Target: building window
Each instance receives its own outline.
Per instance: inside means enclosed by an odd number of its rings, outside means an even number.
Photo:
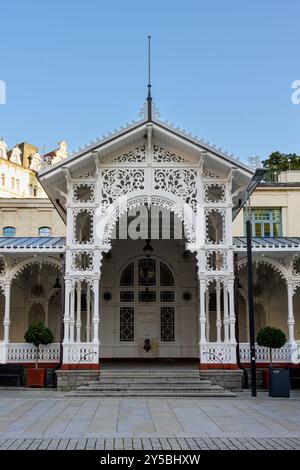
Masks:
[[[43,226],[45,227],[40,227],[39,230],[39,236],[43,236],[50,237],[51,235],[51,228],[49,227]]]
[[[35,186],[33,189],[33,196],[36,197],[37,195],[37,189]]]
[[[8,226],[3,228],[3,236],[8,237],[14,237],[16,234],[16,228],[11,226]]]
[[[146,259],[139,260],[139,285],[142,286],[152,286],[156,284],[156,275],[155,264],[155,260],[148,258]]]
[[[126,267],[121,276],[120,284],[122,287],[133,286],[134,280],[134,264],[132,263]]]
[[[15,179],[13,176],[11,179],[11,187],[14,192],[15,189]]]
[[[16,181],[16,188],[17,192],[20,192],[20,182],[18,178]]]
[[[174,312],[174,307],[161,307],[161,341],[167,342],[174,341],[175,337]]]
[[[121,307],[120,310],[120,341],[124,342],[133,341],[134,341],[134,308],[132,307]]]
[[[1,183],[4,188],[5,185],[5,176],[3,173],[1,176]]]
[[[281,211],[282,210],[278,208],[274,209],[264,208],[257,209],[251,209],[251,220],[252,236],[257,237],[278,237],[282,236]]]
[[[174,286],[174,281],[173,276],[170,270],[165,264],[161,262],[160,265],[160,285],[163,286]]]

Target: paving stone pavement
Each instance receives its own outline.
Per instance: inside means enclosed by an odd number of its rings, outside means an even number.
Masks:
[[[286,438],[260,438],[259,440],[255,438],[169,438],[156,439],[146,438],[134,438],[130,439],[116,438],[103,438],[97,439],[93,438],[83,439],[56,438],[52,439],[16,439],[10,438],[0,440],[0,450],[103,450],[117,450],[121,451],[132,450],[142,450],[146,451],[155,450],[178,450],[182,451],[205,450],[300,450],[300,439]]]
[[[281,399],[269,398],[266,394],[260,393],[257,398],[251,398],[249,393],[242,393],[236,398],[192,398],[180,399],[169,398],[158,399],[140,398],[136,399],[124,398],[73,398],[57,391],[21,390],[10,390],[0,389],[0,449],[22,449],[26,450],[45,449],[75,450],[114,449],[124,450],[139,449],[147,450],[248,449],[300,449],[300,393],[294,391],[291,399]]]

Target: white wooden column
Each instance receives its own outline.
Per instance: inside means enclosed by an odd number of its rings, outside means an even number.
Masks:
[[[79,279],[77,282],[76,294],[77,292],[77,309],[76,328],[76,342],[81,342],[81,282]]]
[[[221,315],[221,291],[220,282],[218,279],[216,282],[216,324],[217,338],[217,342],[221,342],[221,330],[222,326]]]
[[[64,322],[64,337],[63,341],[64,343],[68,343],[70,338],[70,334],[69,336],[70,330],[70,298],[71,286],[71,282],[68,278],[65,281],[65,301]]]
[[[75,342],[75,287],[73,284],[71,287],[71,293],[70,298],[71,296],[70,303],[70,342],[73,343]]]
[[[205,301],[206,281],[202,278],[199,283],[200,296],[200,302],[199,323],[199,342],[202,343],[206,343],[206,333],[205,328],[206,322]]]
[[[5,309],[3,322],[4,330],[3,342],[7,344],[9,343],[9,331],[11,322],[10,319],[10,310],[11,290],[11,283],[7,282],[4,287],[5,303]]]
[[[295,342],[294,328],[295,322],[293,308],[293,301],[294,287],[292,283],[288,283],[287,285],[288,305],[288,317],[287,321],[288,327],[288,341],[290,344],[294,344]]]
[[[93,299],[94,297],[93,308],[93,343],[95,344],[99,344],[99,293],[99,280],[95,278],[93,288],[94,294]]]
[[[230,337],[230,343],[234,343],[236,342],[235,331],[235,320],[234,299],[234,282],[231,278],[228,282],[229,303],[229,317]]]
[[[223,286],[223,295],[224,315],[224,342],[229,342],[229,325],[228,306],[228,291],[227,286],[224,281]]]
[[[86,342],[90,342],[91,324],[91,293],[90,286],[91,285],[87,284],[87,295],[86,299],[87,304],[86,317]]]
[[[209,343],[210,333],[210,324],[209,307],[209,302],[210,298],[209,289],[208,287],[206,290],[205,296],[206,310],[206,338]]]

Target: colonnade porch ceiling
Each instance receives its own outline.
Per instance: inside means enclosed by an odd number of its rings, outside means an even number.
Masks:
[[[252,175],[249,168],[226,154],[154,118],[152,120],[144,119],[84,149],[63,161],[43,169],[39,175],[39,180],[66,224],[65,265],[65,289],[63,362],[66,367],[79,362],[96,366],[99,361],[99,323],[101,329],[99,289],[101,282],[101,269],[104,253],[111,249],[111,237],[114,226],[121,215],[131,208],[141,206],[165,208],[177,215],[185,227],[186,249],[196,254],[198,271],[199,311],[199,357],[201,364],[216,363],[215,355],[220,356],[224,365],[236,366],[235,308],[234,303],[234,251],[238,251],[243,264],[243,249],[234,247],[232,232],[232,221],[245,196],[245,189]],[[213,283],[216,287],[218,309],[221,304],[219,297],[223,291],[223,319],[224,335],[219,334],[217,342],[209,342],[207,336],[207,317],[209,290]],[[281,248],[275,256],[267,254],[271,261],[283,274],[293,296],[298,280],[292,259],[297,253],[294,245],[293,250]],[[91,307],[88,313],[91,326],[88,341],[81,342],[81,288],[86,291]],[[3,251],[5,269],[2,279],[6,298],[9,298],[9,287],[14,276],[11,265],[15,250],[9,251],[9,241]],[[31,250],[41,260],[57,262],[61,248],[54,249],[50,242],[48,246]],[[9,299],[5,306],[4,325],[5,332],[4,345],[9,343]],[[289,297],[289,326],[293,320],[292,304]],[[281,253],[289,253],[290,258],[285,266],[279,259],[287,255]],[[217,321],[220,328],[221,320],[218,316]],[[27,250],[30,255],[30,241]],[[292,328],[290,338],[293,343]]]

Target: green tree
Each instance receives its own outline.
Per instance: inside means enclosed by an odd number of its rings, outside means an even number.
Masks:
[[[273,327],[267,326],[259,331],[256,342],[259,346],[268,347],[270,351],[270,367],[272,367],[272,349],[276,348],[281,348],[286,342],[286,336],[284,332],[280,329]]]
[[[49,328],[45,326],[41,322],[37,322],[30,325],[29,326],[24,336],[25,341],[34,345],[36,349],[36,368],[38,368],[38,357],[39,349],[40,345],[45,345],[53,343],[54,338],[53,334]]]
[[[273,173],[277,170],[277,172],[289,170],[289,169],[294,170],[300,170],[300,157],[295,153],[286,154],[276,151],[271,154],[266,160],[262,161],[263,166],[269,170]]]

